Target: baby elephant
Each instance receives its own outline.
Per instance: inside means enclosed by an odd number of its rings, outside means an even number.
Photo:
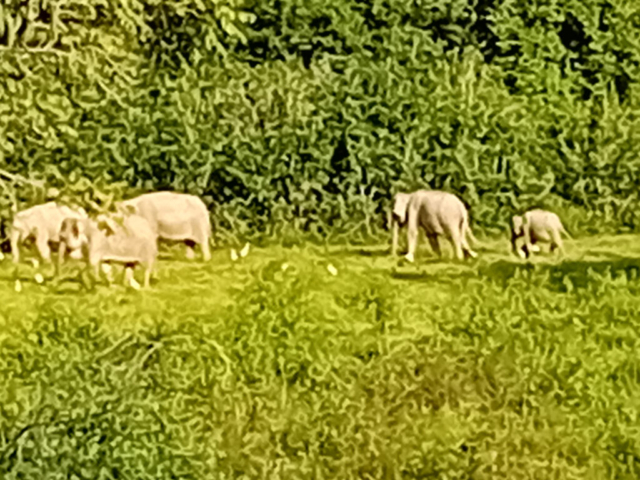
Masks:
[[[540,209],[534,209],[528,211],[522,215],[516,215],[512,217],[511,232],[511,241],[513,253],[517,255],[521,255],[520,250],[528,258],[532,253],[540,250],[537,242],[546,242],[550,243],[550,251],[553,252],[557,249],[564,254],[564,249],[562,241],[561,233],[570,236],[562,224],[558,216],[554,213]],[[522,239],[524,244],[518,249],[519,240]]]
[[[69,218],[64,220],[61,227],[60,236],[64,241],[60,245],[59,260],[60,265],[64,260],[65,254],[65,245],[72,249],[81,248],[84,254],[84,258],[88,265],[93,268],[94,277],[99,280],[99,274],[102,263],[120,263],[125,265],[125,285],[131,281],[133,271],[129,268],[139,264],[144,267],[144,287],[149,288],[150,278],[157,260],[158,251],[157,242],[157,235],[146,220],[140,216],[133,214],[122,217],[122,224],[117,220],[109,216],[101,215],[96,220]]]

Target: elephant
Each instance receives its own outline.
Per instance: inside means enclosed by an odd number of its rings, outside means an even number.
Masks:
[[[391,217],[393,225],[392,256],[397,255],[398,229],[406,224],[408,228],[408,252],[405,257],[409,262],[413,262],[417,243],[419,226],[424,229],[431,246],[435,253],[440,257],[442,257],[438,237],[443,235],[447,237],[453,246],[456,257],[460,260],[466,257],[477,258],[477,253],[470,248],[466,238],[468,234],[473,243],[477,243],[469,225],[467,209],[459,198],[450,193],[436,190],[419,190],[412,193],[397,193],[394,198],[394,203]]]
[[[527,258],[533,253],[540,250],[538,242],[546,242],[550,243],[550,251],[553,252],[557,250],[564,254],[564,248],[561,236],[562,233],[570,237],[557,214],[541,209],[533,209],[526,212],[522,215],[516,215],[512,217],[511,226],[511,242],[513,253],[523,255]],[[518,245],[520,239],[523,239],[524,243],[519,250]]]
[[[157,241],[158,236],[146,219],[136,214],[125,214],[119,219],[112,215],[99,215],[95,220],[89,219],[66,218],[61,225],[60,237],[64,240],[61,244],[58,259],[60,267],[65,259],[65,246],[75,249],[81,249],[86,263],[92,268],[95,279],[99,279],[100,268],[103,263],[120,263],[125,265],[125,285],[133,280],[133,266],[142,265],[144,269],[144,287],[149,288],[150,280],[157,261],[158,251]]]
[[[118,208],[132,211],[146,219],[151,227],[157,234],[159,239],[174,241],[183,241],[186,245],[186,257],[192,260],[195,256],[194,249],[195,244],[200,246],[204,260],[207,261],[211,258],[209,241],[211,237],[211,224],[208,210],[203,201],[194,195],[164,191],[143,194],[137,197],[120,202]]]
[[[20,244],[30,238],[34,238],[37,249],[42,260],[47,263],[51,262],[51,243],[55,244],[60,242],[59,234],[62,223],[66,218],[73,218],[80,219],[87,218],[86,212],[81,208],[76,207],[72,208],[52,201],[34,206],[19,212],[15,215],[11,227],[10,240],[13,263],[18,264],[20,260]]]

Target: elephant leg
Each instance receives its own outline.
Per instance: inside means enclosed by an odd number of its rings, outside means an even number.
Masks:
[[[143,285],[145,289],[146,289],[150,287],[150,283],[152,271],[153,269],[153,265],[149,265],[145,268],[144,273],[144,281]]]
[[[419,209],[414,205],[410,205],[408,211],[408,223],[407,227],[408,251],[405,257],[409,262],[414,262],[415,258],[415,252],[417,245],[419,224],[418,220]]]
[[[125,265],[125,266],[123,279],[124,277],[124,283],[125,287],[129,286],[134,276],[133,268],[128,264]]]
[[[533,252],[533,244],[536,241],[535,236],[533,239],[529,229],[529,225],[524,225],[524,244],[523,249],[527,259],[531,256]]]
[[[65,241],[61,241],[59,244],[58,251],[58,258],[56,264],[55,263],[56,268],[55,272],[56,276],[59,276],[61,271],[62,264],[63,264],[65,259],[67,250]]]
[[[475,258],[478,256],[477,253],[472,250],[468,242],[467,236],[469,236],[473,239],[475,244],[477,241],[471,231],[468,220],[468,217],[465,212],[463,215],[463,219],[460,234],[463,253],[465,257]]]
[[[464,253],[459,236],[460,235],[453,235],[451,239],[451,243],[454,249],[456,258],[461,261],[464,260]]]
[[[13,263],[16,264],[20,262],[20,256],[19,245],[21,238],[21,233],[19,229],[14,228],[11,233],[10,243],[11,247],[12,257]]]
[[[211,258],[209,238],[206,237],[200,245],[200,247],[202,251],[203,260],[206,262],[210,260]]]
[[[211,258],[210,249],[212,245],[211,240],[211,227],[207,221],[203,221],[198,223],[194,225],[194,243],[198,244],[202,254],[203,260],[207,263]]]
[[[90,264],[90,265],[94,279],[94,280],[97,284],[100,280],[100,269],[101,263],[102,262],[98,261]]]
[[[453,228],[445,226],[445,231],[448,238],[453,248],[455,257],[459,260],[464,260],[464,253],[462,247],[461,240],[462,232],[457,228]]]
[[[558,230],[553,230],[552,235],[552,240],[550,248],[551,253],[556,251],[556,248],[563,256],[564,254],[564,248],[563,244],[562,239]]]
[[[101,268],[101,269],[104,274],[106,279],[109,286],[113,283],[113,273],[112,266],[108,263],[102,263]]]
[[[42,233],[38,233],[36,241],[36,246],[39,253],[43,261],[49,263],[51,260],[51,250],[49,246],[48,239],[46,235]]]
[[[397,253],[398,239],[399,227],[398,222],[394,219],[392,218],[393,227],[392,238],[392,243],[391,254],[394,258],[395,257]]]
[[[438,257],[442,257],[442,252],[439,243],[438,236],[437,234],[429,233],[431,234],[427,234],[427,237],[431,247],[434,252]]]
[[[191,240],[187,240],[184,242],[186,246],[186,258],[192,261],[195,257],[194,246],[195,248],[195,242]]]

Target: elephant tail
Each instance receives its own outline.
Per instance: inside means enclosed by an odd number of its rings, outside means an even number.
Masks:
[[[462,232],[462,236],[466,236],[470,239],[472,244],[477,247],[480,243],[474,235],[471,228],[470,223],[469,225],[468,215],[464,215],[462,221],[461,228]]]
[[[573,235],[568,231],[567,230],[564,225],[561,225],[561,227],[560,232],[564,234],[567,238],[572,239],[573,239]]]
[[[475,246],[479,246],[480,244],[480,243],[474,235],[471,229],[470,225],[467,225],[467,233],[469,237],[469,238],[474,245]]]

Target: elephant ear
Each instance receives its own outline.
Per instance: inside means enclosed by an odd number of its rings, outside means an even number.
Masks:
[[[410,194],[404,193],[397,193],[394,200],[393,215],[403,224],[406,220],[407,210],[410,198]]]
[[[80,235],[80,227],[79,223],[77,219],[70,219],[71,221],[71,231],[74,238],[78,238]]]
[[[128,204],[121,207],[124,214],[128,215],[132,215],[137,214],[137,209],[135,205],[132,205]]]
[[[117,222],[112,218],[104,214],[100,214],[97,218],[97,222],[98,228],[104,232],[108,236],[115,234],[118,228]]]
[[[120,214],[125,215],[132,215],[137,213],[137,209],[135,205],[120,201],[122,202],[117,202],[113,205],[115,205],[115,211]]]

